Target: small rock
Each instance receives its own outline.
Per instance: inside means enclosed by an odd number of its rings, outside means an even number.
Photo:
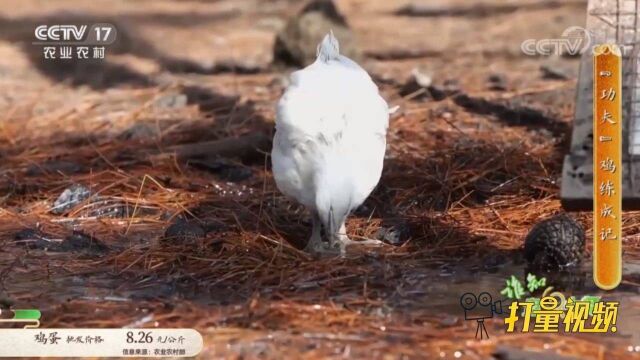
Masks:
[[[179,93],[170,93],[162,96],[156,99],[153,104],[154,107],[160,109],[172,109],[186,107],[188,100],[186,95]]]
[[[283,30],[278,33],[275,40],[273,58],[275,63],[298,67],[302,67],[311,64],[316,58],[317,45],[329,31],[333,31],[340,44],[340,53],[356,61],[360,58],[360,51],[356,45],[355,38],[343,16],[331,0],[313,0],[303,8],[301,12],[289,20]]]
[[[438,322],[441,326],[450,327],[451,327],[460,323],[459,322],[460,318],[456,316],[450,315],[444,315],[443,317],[438,320]]]
[[[23,246],[30,249],[46,249],[57,246],[60,242],[47,239],[47,237],[37,229],[26,228],[17,232],[14,236],[14,240],[17,245]]]
[[[29,228],[28,228],[18,231],[14,236],[14,240],[19,241],[34,239],[38,238],[41,235],[38,230]]]
[[[206,234],[211,233],[221,232],[227,229],[227,227],[225,224],[218,221],[208,221],[203,224],[202,227]]]
[[[501,74],[492,74],[488,76],[487,81],[488,85],[487,86],[489,90],[498,91],[503,91],[507,90],[507,82],[505,77]]]
[[[401,96],[408,96],[414,94],[412,97],[418,99],[430,98],[436,101],[440,101],[450,96],[459,93],[460,89],[458,81],[454,79],[448,79],[439,85],[433,82],[430,75],[412,71],[412,75],[402,87],[399,92]],[[414,95],[421,89],[426,90],[418,95]]]
[[[432,79],[431,75],[417,68],[414,68],[411,73],[411,76],[418,86],[425,88],[429,87],[432,83]]]
[[[460,92],[460,87],[458,81],[454,79],[446,79],[441,86],[435,85],[430,86],[428,89],[432,98],[437,101],[440,101],[448,97],[456,94]]]
[[[410,237],[411,233],[410,228],[407,223],[402,222],[389,226],[382,227],[376,232],[375,238],[393,245],[401,245],[407,241]]]
[[[146,123],[136,123],[121,133],[118,138],[122,140],[144,140],[154,138],[156,135],[156,131],[155,127],[150,124]]]
[[[585,234],[582,226],[566,214],[560,214],[545,220],[535,225],[525,239],[524,250],[525,258],[532,269],[541,270],[552,270],[578,266],[583,260],[583,253],[585,245]]]
[[[15,303],[15,301],[9,297],[9,296],[4,293],[0,294],[0,309],[8,309],[12,308]]]
[[[51,210],[52,213],[58,215],[62,214],[66,212],[90,197],[91,193],[89,189],[84,186],[80,184],[74,184],[63,191],[54,203],[54,205]]]
[[[96,255],[106,253],[110,249],[103,243],[95,238],[78,231],[75,231],[70,235],[63,239],[54,239],[36,229],[27,228],[20,231],[13,236],[16,244],[24,246],[30,249],[35,249],[56,252],[82,252]]]
[[[417,95],[418,91],[423,89],[412,77],[399,89],[399,95],[403,97],[410,96],[415,99],[422,99],[426,97],[428,93],[423,90],[421,94]]]
[[[167,228],[164,235],[164,240],[181,241],[193,241],[204,237],[205,233],[204,229],[199,225],[195,223],[186,220],[182,218],[179,218]]]
[[[63,252],[82,252],[97,255],[106,253],[110,248],[96,238],[79,231],[74,231],[71,235],[67,236],[62,243],[53,250]]]
[[[443,82],[443,91],[450,95],[456,93],[460,91],[460,87],[459,83],[457,79],[448,79]]]
[[[505,81],[505,77],[502,74],[494,73],[492,74],[491,74],[487,77],[487,81],[492,83],[499,82],[503,82]]]
[[[418,68],[414,68],[411,72],[410,76],[400,90],[400,96],[406,96],[414,94],[422,89],[426,89],[431,86],[433,81],[431,75],[424,71]],[[429,94],[425,90],[421,95],[415,96],[419,98],[423,98]]]

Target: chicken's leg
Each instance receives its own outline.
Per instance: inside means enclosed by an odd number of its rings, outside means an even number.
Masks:
[[[321,221],[318,215],[315,211],[312,211],[312,234],[304,250],[310,253],[317,253],[322,251],[324,246],[321,235],[322,225]]]
[[[383,242],[379,240],[372,239],[368,239],[357,241],[352,240],[347,236],[345,223],[343,223],[340,228],[338,234],[336,234],[335,239],[337,240],[341,255],[345,255],[347,246],[352,245],[360,245],[375,246],[379,246],[383,244]]]

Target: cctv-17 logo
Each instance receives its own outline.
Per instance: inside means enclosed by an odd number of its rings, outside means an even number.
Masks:
[[[41,41],[83,41],[87,28],[87,25],[41,25],[35,28],[35,37]]]
[[[117,34],[117,29],[113,24],[107,23],[95,23],[97,24],[85,25],[62,24],[48,25],[44,24],[36,26],[34,33],[36,40],[33,45],[52,45],[55,43],[60,43],[64,45],[72,45],[99,46],[110,45],[116,40]]]
[[[105,55],[105,46],[109,45],[116,41],[117,31],[113,24],[105,23],[98,23],[90,25],[40,25],[35,28],[34,33],[36,40],[32,44],[38,46],[42,46],[43,55],[44,59],[51,60],[58,59],[63,60],[78,59],[76,60],[95,59],[104,59]]]

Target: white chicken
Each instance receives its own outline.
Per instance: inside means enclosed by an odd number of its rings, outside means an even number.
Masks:
[[[353,242],[346,235],[345,222],[350,212],[364,202],[379,181],[383,166],[390,109],[366,71],[353,61],[339,53],[339,43],[332,33],[328,33],[318,46],[316,62],[292,74],[289,85],[277,106],[276,131],[273,142],[272,155],[273,173],[277,186],[281,192],[303,204],[311,212],[313,224],[312,234],[305,250],[317,253],[345,253],[347,245]]]

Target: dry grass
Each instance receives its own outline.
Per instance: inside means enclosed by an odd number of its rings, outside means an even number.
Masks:
[[[210,342],[208,355],[268,354],[272,357],[293,355],[291,348],[309,358],[341,354],[360,356],[400,353],[417,356],[461,351],[481,357],[490,353],[496,344],[522,344],[522,336],[500,335],[480,344],[472,340],[473,329],[459,319],[443,326],[442,316],[427,310],[418,298],[408,309],[396,310],[392,297],[402,283],[411,279],[413,269],[427,269],[496,253],[510,254],[521,247],[524,234],[539,220],[560,211],[557,181],[568,129],[549,137],[550,130],[503,125],[498,118],[467,113],[450,99],[435,103],[397,99],[404,113],[393,119],[389,136],[389,154],[380,186],[360,211],[348,221],[351,236],[373,237],[381,225],[400,221],[408,225],[410,239],[405,245],[355,252],[346,259],[313,259],[300,250],[310,231],[303,210],[282,197],[273,186],[265,155],[249,161],[234,160],[241,167],[250,167],[253,176],[236,184],[178,161],[165,149],[175,144],[200,140],[204,128],[226,137],[267,128],[271,114],[257,112],[237,127],[218,129],[236,111],[208,103],[214,110],[202,111],[202,102],[187,106],[176,121],[167,109],[159,121],[153,102],[167,94],[185,92],[182,86],[137,92],[136,107],[110,125],[122,129],[147,122],[156,132],[140,140],[126,140],[114,130],[99,132],[101,124],[86,120],[77,132],[78,119],[97,116],[111,100],[114,109],[122,105],[122,99],[104,99],[96,105],[40,119],[30,132],[13,130],[17,125],[4,123],[5,130],[13,133],[12,144],[4,146],[2,230],[4,252],[2,278],[6,295],[17,304],[31,304],[43,309],[46,326],[185,326],[199,328]],[[50,253],[13,245],[14,233],[26,228],[38,229],[55,240],[79,230],[108,245],[110,251],[95,257],[82,252]],[[539,350],[544,342],[559,352],[590,355],[602,348],[588,340],[526,336],[528,347]],[[63,215],[53,215],[49,210],[62,189],[76,183],[86,184],[94,195]],[[164,230],[180,214],[212,230],[202,239],[163,240]],[[83,169],[73,175],[49,172],[33,175],[34,169],[54,158],[78,165]],[[124,207],[122,218],[96,216],[106,204]],[[549,114],[561,124],[569,123],[570,107],[564,113]],[[638,243],[628,236],[627,256],[637,256]],[[48,132],[53,121],[65,124],[63,132]],[[231,109],[247,107],[247,101],[239,98]],[[501,324],[495,320],[489,331],[500,334]],[[638,225],[627,221],[625,228],[631,234]],[[214,344],[236,344],[224,351]],[[589,215],[579,216],[588,228]],[[616,355],[619,350],[607,350],[607,357]],[[397,90],[388,86],[383,89],[388,94]]]
[[[484,70],[468,70],[467,58],[450,69],[468,95],[516,107],[522,105],[537,109],[545,122],[519,123],[513,117],[470,111],[452,97],[439,101],[401,98],[398,84],[381,84],[383,95],[402,110],[392,120],[388,137],[388,154],[382,180],[371,198],[350,218],[347,227],[351,237],[374,237],[380,228],[399,223],[407,228],[408,241],[401,245],[355,250],[346,258],[314,259],[301,251],[310,231],[305,212],[282,196],[272,182],[267,154],[227,159],[236,171],[251,171],[250,178],[230,182],[222,170],[204,170],[201,165],[179,161],[170,149],[174,146],[253,133],[272,134],[273,105],[282,90],[279,71],[269,69],[256,75],[150,74],[144,85],[122,82],[108,87],[79,86],[31,71],[26,57],[15,61],[27,73],[26,84],[20,74],[2,83],[2,90],[14,97],[6,103],[0,125],[0,274],[1,295],[21,307],[32,306],[43,309],[43,324],[48,327],[194,327],[204,334],[207,347],[201,358],[224,357],[314,358],[329,357],[397,358],[399,353],[412,357],[435,357],[461,351],[470,358],[486,358],[500,345],[570,354],[579,358],[627,358],[623,339],[504,334],[499,319],[488,323],[491,340],[476,343],[473,326],[457,316],[432,310],[427,300],[436,290],[417,289],[424,274],[438,274],[443,267],[482,264],[484,258],[498,254],[509,260],[518,254],[527,231],[539,220],[560,212],[558,180],[570,136],[574,81],[527,80],[503,93],[483,90]],[[105,244],[109,250],[93,253],[78,249],[61,253],[29,248],[15,243],[16,233],[34,228],[56,243],[77,232]],[[91,188],[92,196],[61,215],[49,211],[61,191],[76,183]],[[637,259],[640,254],[640,217],[631,212],[624,219],[625,259]],[[166,239],[164,232],[180,215],[208,231],[198,239]],[[409,61],[369,61],[368,68],[406,74],[415,65]],[[519,81],[538,64],[526,60],[521,70],[510,59],[504,66],[508,74]],[[172,107],[157,105],[172,97],[186,96],[187,105]],[[590,214],[576,214],[590,235]],[[114,208],[120,212],[116,218],[103,215]],[[492,59],[477,58],[479,64],[492,64]],[[625,283],[638,287],[633,279],[625,278]],[[457,296],[446,301],[456,306]],[[6,46],[1,51],[20,52]],[[119,63],[133,65],[119,57]]]

